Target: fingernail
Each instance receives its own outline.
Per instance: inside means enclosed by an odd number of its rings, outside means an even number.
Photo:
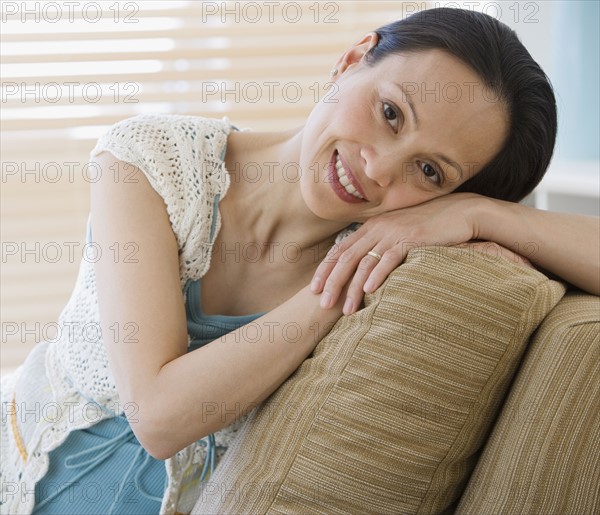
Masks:
[[[374,288],[375,286],[374,280],[372,279],[368,279],[364,285],[363,290],[370,293]]]
[[[321,287],[321,279],[317,277],[314,277],[310,285],[311,291],[315,292],[315,293],[319,291]]]
[[[321,296],[320,304],[321,308],[325,309],[328,308],[331,301],[331,294],[328,292],[324,292]]]
[[[353,311],[353,301],[352,299],[348,297],[345,302],[343,309],[344,314],[348,315],[352,313]]]

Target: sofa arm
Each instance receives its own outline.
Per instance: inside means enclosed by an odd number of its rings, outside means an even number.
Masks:
[[[579,292],[569,292],[550,313],[533,336],[524,361],[493,431],[459,504],[457,514],[505,513],[584,514],[600,513],[600,461],[600,411],[599,407],[600,379],[600,298]]]

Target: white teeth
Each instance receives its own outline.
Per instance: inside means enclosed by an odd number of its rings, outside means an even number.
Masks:
[[[335,164],[339,180],[342,185],[348,193],[360,199],[364,199],[358,192],[354,186],[351,183],[349,179],[338,155],[336,158],[336,162]]]

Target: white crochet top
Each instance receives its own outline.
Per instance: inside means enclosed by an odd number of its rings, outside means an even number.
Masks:
[[[55,340],[40,342],[29,355],[25,363],[12,374],[3,378],[1,387],[2,407],[1,439],[2,449],[0,480],[2,485],[1,514],[31,513],[34,505],[34,486],[48,470],[48,453],[60,445],[73,430],[87,428],[104,419],[123,413],[101,334],[93,260],[82,259],[73,293],[57,321],[61,330]],[[137,166],[164,200],[178,245],[182,294],[186,281],[200,279],[208,270],[213,241],[221,227],[217,201],[227,193],[230,179],[224,163],[227,136],[233,128],[227,119],[217,120],[191,116],[161,114],[136,116],[113,125],[98,141],[91,153],[92,157],[105,150],[121,160]],[[168,484],[161,504],[161,513],[190,512],[200,488],[186,488],[191,479],[199,476],[206,452],[204,445],[193,443],[166,461]],[[243,420],[237,422],[215,434],[216,444],[227,447]]]

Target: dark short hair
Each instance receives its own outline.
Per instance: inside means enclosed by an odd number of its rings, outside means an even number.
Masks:
[[[504,102],[509,120],[509,131],[503,146],[496,156],[476,175],[458,187],[455,191],[478,193],[490,197],[511,201],[519,201],[529,194],[541,180],[550,162],[554,149],[557,130],[556,100],[549,79],[521,42],[514,31],[491,16],[479,12],[452,8],[435,8],[418,12],[402,20],[391,23],[376,30],[379,37],[378,42],[365,57],[367,64],[373,65],[392,54],[435,49],[445,50],[472,68],[497,100]]]

